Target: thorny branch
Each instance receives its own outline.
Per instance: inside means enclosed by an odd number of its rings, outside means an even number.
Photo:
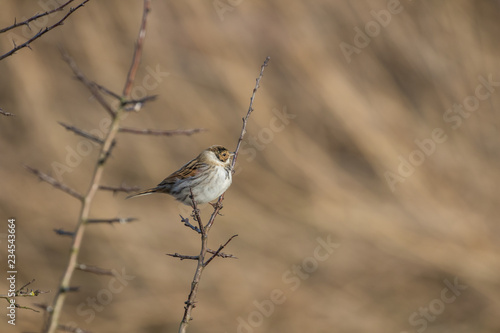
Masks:
[[[103,144],[104,142],[103,140],[89,133],[74,126],[68,125],[62,122],[57,122],[66,129],[75,133],[76,134],[95,142],[99,144]]]
[[[119,129],[120,132],[144,135],[172,136],[177,135],[185,135],[189,136],[193,134],[201,132],[206,131],[206,129],[200,128],[189,129],[183,130],[161,130],[145,129],[141,129],[125,128],[123,127]]]
[[[198,222],[198,228],[192,225],[187,218],[180,217],[184,224],[200,234],[201,238],[201,247],[199,256],[187,256],[176,253],[168,255],[176,258],[185,259],[197,260],[197,265],[191,285],[190,293],[184,307],[185,311],[180,324],[178,332],[185,333],[190,321],[192,318],[191,312],[195,306],[195,302],[202,273],[204,268],[217,256],[228,257],[233,255],[220,254],[221,252],[236,235],[234,235],[226,241],[226,243],[219,246],[218,250],[214,252],[210,252],[212,255],[209,259],[205,260],[205,256],[209,251],[207,246],[208,240],[208,234],[212,226],[222,207],[222,202],[224,198],[224,194],[222,194],[213,206],[214,210],[205,226],[202,223],[194,197],[191,190],[191,196],[193,212],[192,215],[193,219]],[[267,57],[262,66],[250,99],[250,104],[246,115],[243,119],[242,129],[238,140],[237,145],[231,166],[234,175],[234,168],[242,140],[246,132],[247,121],[253,110],[253,103],[265,68],[270,60],[270,57]]]
[[[110,223],[108,224],[118,223],[123,224],[135,221],[138,219],[129,217],[127,218],[120,218],[100,219],[89,219],[88,218],[87,223]]]
[[[224,258],[229,258],[229,256],[225,255],[224,256],[223,252],[221,256],[221,250],[225,248],[227,245],[233,238],[238,236],[239,235],[235,234],[227,240],[225,244],[219,246],[218,250],[206,261],[204,265],[206,266],[212,261],[214,257],[219,256],[219,255]]]
[[[80,70],[72,58],[64,51],[62,51],[63,60],[67,63],[73,72],[76,78],[80,81],[85,85],[92,95],[103,107],[113,118],[115,115],[115,111],[111,105],[107,102],[101,94],[97,84],[88,79]]]
[[[74,232],[68,231],[61,229],[53,229],[53,230],[57,235],[66,236],[74,236]]]
[[[90,223],[113,223],[118,222],[123,223],[135,220],[131,218],[95,219],[89,219],[91,205],[96,194],[100,187],[100,183],[103,175],[105,164],[115,143],[115,138],[119,130],[121,118],[125,111],[122,104],[114,108],[107,102],[101,92],[103,88],[86,78],[76,65],[72,58],[67,54],[63,52],[63,58],[68,64],[79,81],[81,81],[90,91],[96,100],[101,104],[111,117],[111,123],[108,132],[103,140],[95,168],[90,181],[90,187],[84,196],[79,195],[82,201],[82,205],[77,225],[73,234],[70,255],[67,265],[52,305],[46,307],[46,319],[43,331],[47,333],[55,333],[58,329],[67,331],[80,332],[80,329],[76,329],[60,325],[59,320],[65,300],[68,292],[75,289],[69,285],[76,269],[82,270],[82,266],[77,263],[82,242],[86,227]],[[130,98],[130,88],[134,81],[135,73],[140,62],[147,18],[150,8],[151,0],[144,0],[144,9],[140,31],[138,40],[135,46],[134,57],[129,73],[127,77],[123,96],[121,96],[121,100],[126,100]],[[104,273],[101,269],[85,267],[83,270],[88,271]],[[82,131],[71,129],[80,136]],[[73,195],[75,194],[65,188],[65,191]],[[61,183],[55,183],[60,187]],[[50,183],[54,183],[52,178]]]
[[[56,23],[41,30],[27,41],[19,45],[15,45],[13,49],[6,53],[0,56],[0,61],[12,55],[19,50],[25,47],[30,48],[30,44],[34,41],[42,36],[51,30],[63,24],[64,21],[73,13],[77,10],[85,5],[89,0],[85,0],[77,6],[69,10],[67,14]],[[28,22],[21,22],[20,24],[16,25],[3,29],[5,31],[0,31],[0,32],[4,32],[14,28],[14,27],[25,24],[27,25],[34,19],[29,19]],[[56,11],[60,10],[65,7],[69,3],[73,1],[72,0],[62,5],[58,9],[42,14],[38,17],[44,16]]]
[[[70,0],[68,1],[62,5],[52,10],[39,14],[37,14],[26,20],[21,22],[16,22],[16,19],[14,23],[14,24],[8,27],[1,29],[0,28],[0,33],[3,33],[7,31],[11,30],[20,26],[25,25],[29,28],[32,29],[29,25],[29,23],[37,19],[51,14],[55,12],[60,11],[69,4],[75,0]]]
[[[246,128],[248,119],[253,111],[253,104],[255,97],[257,91],[260,85],[260,82],[263,76],[264,70],[270,60],[269,55],[265,60],[261,67],[260,74],[256,80],[256,84],[253,90],[248,110],[246,116],[242,119],[243,123],[241,133],[239,138],[237,144],[231,166],[234,175],[234,168],[238,155],[241,143],[242,143],[244,135],[246,134]]]
[[[114,193],[121,192],[127,193],[136,192],[140,190],[140,187],[136,186],[129,187],[124,185],[122,185],[118,187],[101,185],[99,187],[100,190],[111,191]]]
[[[122,95],[125,97],[129,97],[132,89],[132,86],[135,80],[135,76],[139,67],[140,62],[142,54],[143,46],[146,34],[146,27],[147,19],[148,15],[151,10],[151,0],[145,0],[143,8],[143,15],[141,24],[133,56],[132,63],[129,70],[126,81],[123,91]]]
[[[25,166],[26,169],[35,175],[41,180],[46,182],[50,184],[54,187],[63,191],[80,200],[83,200],[83,196],[79,193],[66,185],[60,182],[59,182],[50,176],[36,169],[29,166]]]

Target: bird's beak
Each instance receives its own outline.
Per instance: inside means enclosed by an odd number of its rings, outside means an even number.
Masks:
[[[229,152],[230,154],[230,156],[234,156],[235,154],[235,152]]]

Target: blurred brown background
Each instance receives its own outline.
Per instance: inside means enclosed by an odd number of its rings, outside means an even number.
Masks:
[[[499,35],[500,7],[498,1],[290,1],[219,1],[153,1],[142,63],[135,89],[138,98],[144,92],[160,96],[139,113],[130,113],[123,125],[137,128],[178,129],[202,127],[210,130],[190,137],[156,137],[121,134],[104,176],[105,185],[153,186],[212,143],[234,148],[259,68],[266,56],[271,56],[254,107],[235,179],[225,198],[223,213],[210,233],[212,249],[234,234],[240,235],[225,249],[240,259],[216,259],[205,271],[189,332],[500,332],[499,191],[500,145],[498,107],[500,102]],[[67,260],[70,239],[53,234],[53,228],[74,229],[80,203],[37,179],[22,167],[26,164],[56,176],[55,163],[67,165],[70,152],[87,147],[83,139],[57,125],[58,120],[88,130],[100,130],[99,122],[108,116],[62,61],[58,47],[66,49],[88,77],[116,92],[122,91],[142,15],[142,1],[91,1],[57,29],[0,63],[0,107],[16,117],[0,117],[0,199],[2,268],[5,272],[7,218],[17,218],[17,286],[35,278],[34,288],[53,291],[36,298],[17,300],[23,305],[51,302]],[[76,271],[73,283],[82,289],[68,297],[62,319],[94,332],[176,332],[195,267],[194,262],[180,261],[164,255],[171,252],[198,254],[199,238],[180,223],[178,214],[189,215],[189,210],[163,194],[124,201],[125,195],[100,192],[91,212],[97,218],[136,216],[140,221],[125,225],[96,225],[88,227],[80,262],[126,273],[125,286],[109,278]],[[85,156],[73,157],[62,181],[81,192],[86,191],[98,151],[95,147]],[[42,2],[3,0],[0,15],[0,27],[45,10]],[[18,309],[16,327],[8,326],[5,314],[0,321],[1,332],[36,332],[41,328],[42,314]],[[39,30],[61,17],[61,13],[29,31],[24,27],[0,36],[1,54]],[[329,253],[318,244],[318,238],[335,244]],[[273,307],[271,294],[276,288],[284,294]],[[212,209],[206,205],[202,212],[205,218]],[[7,283],[1,278],[0,289],[4,293]]]

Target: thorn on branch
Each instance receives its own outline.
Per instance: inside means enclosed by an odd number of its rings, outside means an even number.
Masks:
[[[69,292],[77,292],[81,289],[80,288],[79,286],[70,286],[66,287],[63,287],[59,290],[64,293]]]
[[[104,142],[103,140],[87,132],[70,125],[68,125],[62,122],[57,122],[66,129],[75,133],[76,134],[95,142],[99,144],[103,144]]]
[[[43,13],[34,15],[28,19],[24,21],[17,23],[17,19],[15,17],[14,24],[8,27],[1,29],[0,28],[0,33],[4,33],[5,32],[13,29],[20,26],[25,25],[31,30],[29,23],[37,19],[51,14],[55,12],[60,11],[66,6],[70,3],[74,1],[75,0],[68,0],[67,2],[60,6],[50,11],[47,11]]]
[[[126,133],[136,134],[141,135],[150,135],[165,136],[184,135],[188,136],[201,132],[207,131],[206,129],[202,128],[198,128],[182,130],[165,130],[145,129],[141,129],[127,128],[123,127],[119,129],[119,132]]]
[[[129,218],[120,218],[102,219],[89,219],[88,218],[87,223],[110,223],[108,224],[118,223],[123,224],[131,222],[138,220],[137,218],[133,218],[127,217]]]
[[[66,236],[72,236],[70,237],[74,236],[74,232],[68,231],[66,231],[62,229],[53,229],[53,230],[57,235]]]
[[[99,275],[105,275],[114,276],[114,274],[112,271],[112,270],[100,268],[96,266],[91,266],[83,264],[77,264],[76,267],[76,269],[87,272],[93,273]]]
[[[63,183],[59,182],[50,176],[34,168],[25,165],[25,168],[29,171],[35,175],[41,180],[46,182],[50,184],[54,187],[61,190],[66,193],[80,200],[83,200],[83,196]]]

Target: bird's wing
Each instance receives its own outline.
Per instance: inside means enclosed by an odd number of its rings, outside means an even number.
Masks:
[[[183,166],[178,170],[170,175],[161,182],[158,187],[166,185],[175,183],[176,181],[193,177],[206,168],[205,163],[200,163],[197,159],[193,159]]]

